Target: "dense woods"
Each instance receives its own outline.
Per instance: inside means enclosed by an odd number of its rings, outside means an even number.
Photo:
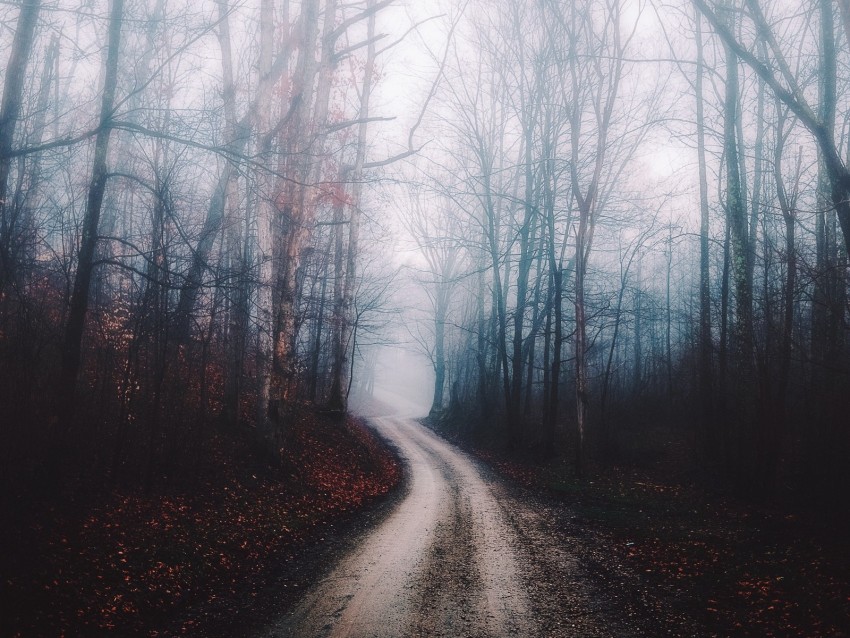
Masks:
[[[400,0],[219,0],[194,3],[157,0],[21,1],[0,5],[0,473],[5,487],[0,503],[12,522],[40,525],[42,512],[73,503],[81,520],[99,497],[224,494],[209,476],[238,477],[239,494],[251,494],[260,467],[322,490],[340,513],[388,492],[400,479],[399,467],[364,430],[344,430],[349,397],[410,372],[388,368],[379,345],[400,345],[425,355],[435,378],[429,421],[455,436],[537,464],[563,457],[578,482],[645,465],[697,479],[751,502],[827,504],[845,512],[850,481],[850,295],[850,2],[825,0],[541,0],[405,3]],[[313,492],[281,495],[274,477],[264,484],[271,505],[298,502],[309,515],[324,510]],[[308,433],[314,428],[339,443],[331,455]],[[216,500],[202,503],[212,517]]]
[[[622,459],[647,426],[661,426],[692,444],[698,462],[743,487],[769,494],[780,484],[811,488],[837,487],[846,481],[847,311],[847,65],[849,10],[843,3],[719,3],[536,2],[454,8],[443,15],[449,47],[427,46],[439,74],[406,141],[387,154],[368,152],[377,125],[391,118],[369,106],[390,42],[375,24],[390,3],[265,2],[197,7],[115,1],[83,12],[33,1],[4,8],[4,74],[0,142],[0,301],[4,467],[9,478],[46,485],[68,476],[153,485],[177,468],[187,469],[213,427],[233,427],[275,451],[292,407],[305,401],[344,411],[351,385],[358,330],[376,330],[392,288],[393,267],[368,256],[395,223],[416,244],[415,279],[431,304],[414,339],[428,352],[436,377],[432,415],[450,413],[464,429],[501,438],[512,448],[540,446],[570,451],[581,474],[589,460]],[[378,216],[361,213],[382,200],[363,186],[395,166],[394,202]],[[430,142],[418,150],[413,140],[420,124]]]
[[[429,422],[529,489],[573,499],[558,535],[593,528],[577,545],[639,571],[644,583],[674,587],[688,615],[733,636],[745,621],[771,635],[839,635],[846,623],[846,542],[798,512],[847,514],[850,390],[848,259],[850,220],[850,2],[825,0],[545,0],[406,3],[400,0],[221,0],[193,3],[158,0],[24,1],[0,7],[0,460],[3,558],[1,634],[212,632],[254,614],[264,584],[284,577],[291,603],[319,569],[307,548],[348,533],[353,516],[401,483],[401,464],[363,425],[345,417],[350,397],[422,384],[413,350],[425,355],[434,381]],[[751,515],[753,503],[775,505],[776,513]]]
[[[293,407],[308,401],[345,410],[359,325],[362,336],[390,281],[367,275],[370,240],[383,230],[362,217],[364,184],[398,157],[367,154],[369,129],[389,117],[370,108],[380,57],[394,46],[376,27],[377,16],[391,3],[374,1],[345,5],[332,1],[184,4],[113,1],[79,7],[35,2],[11,3],[2,10],[4,67],[0,151],[0,335],[3,469],[9,482],[54,488],[68,482],[143,485],[150,490],[191,474],[207,440],[223,426],[277,455]]]
[[[413,149],[370,145],[370,139],[395,114],[383,103],[370,103],[383,78],[379,65],[402,38],[377,28],[390,1],[338,2],[136,2],[47,3],[24,1],[0,8],[0,59],[3,93],[0,109],[0,415],[0,542],[7,550],[0,561],[3,587],[0,635],[170,634],[222,631],[267,583],[284,577],[293,598],[308,582],[303,572],[317,567],[308,550],[400,482],[399,463],[363,425],[344,417],[360,345],[374,338],[393,279],[391,266],[375,268],[374,245],[387,231],[368,200],[376,177]]]
[[[799,494],[837,495],[847,486],[848,405],[846,185],[848,146],[848,6],[830,2],[612,2],[528,2],[468,9],[468,24],[451,51],[439,103],[438,142],[424,151],[432,159],[408,228],[425,252],[420,278],[431,299],[428,347],[437,380],[432,412],[468,435],[499,438],[515,449],[537,448],[571,454],[580,475],[588,465],[633,460],[652,462],[682,444],[691,451],[686,464],[729,482],[739,493],[763,497],[793,488]]]

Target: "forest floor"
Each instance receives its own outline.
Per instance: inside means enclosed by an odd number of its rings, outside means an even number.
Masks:
[[[850,548],[847,525],[810,512],[755,507],[682,479],[669,481],[670,473],[632,467],[596,469],[586,481],[576,481],[564,459],[513,458],[489,448],[465,445],[466,455],[411,425],[387,431],[401,437],[393,450],[360,420],[335,421],[307,412],[294,422],[279,466],[268,466],[223,433],[210,440],[211,459],[192,487],[153,496],[115,491],[82,509],[72,502],[22,526],[1,521],[0,636],[94,635],[209,636],[290,635],[291,622],[320,620],[315,610],[339,598],[326,615],[345,630],[343,620],[380,622],[368,635],[403,635],[381,621],[401,609],[411,610],[416,636],[500,635],[513,625],[493,619],[522,602],[524,611],[512,611],[515,635],[558,637],[694,636],[836,637],[850,635]],[[388,570],[406,584],[378,578],[376,557],[391,558]],[[406,536],[422,538],[420,552],[412,551]],[[311,600],[318,601],[300,621],[297,610]],[[492,573],[508,556],[511,570]],[[352,565],[366,564],[364,581]],[[419,479],[410,458],[420,458]],[[390,610],[379,614],[368,611],[377,605]],[[397,556],[387,549],[394,541],[400,548]],[[321,595],[330,585],[338,598]],[[391,602],[400,596],[408,607]],[[409,531],[397,534],[396,523]]]
[[[551,527],[564,547],[580,548],[579,559],[602,587],[635,601],[647,611],[663,603],[667,630],[664,635],[791,637],[850,637],[850,524],[821,509],[755,506],[694,482],[664,478],[664,471],[632,467],[608,467],[591,472],[591,478],[580,482],[574,476],[572,464],[563,459],[519,459],[487,447],[462,444],[467,450],[497,472],[552,519]],[[693,623],[686,631],[680,620]]]
[[[368,521],[403,478],[399,461],[360,420],[336,421],[306,411],[293,421],[279,464],[271,467],[237,439],[219,433],[209,442],[210,458],[191,486],[152,496],[124,490],[76,503],[59,504],[23,518],[6,516],[0,527],[0,586],[0,636],[117,635],[239,635],[262,606],[284,607],[296,600],[328,559],[326,547],[334,537],[345,538]]]
[[[464,452],[400,414],[373,418],[371,423],[398,448],[410,475],[394,510],[356,540],[290,610],[282,609],[257,636],[457,637],[536,636],[554,638],[785,636],[850,636],[850,561],[843,531],[802,514],[758,509],[691,485],[660,480],[649,471],[597,468],[594,478],[581,482],[568,478],[572,468],[562,461],[518,460],[466,445]]]

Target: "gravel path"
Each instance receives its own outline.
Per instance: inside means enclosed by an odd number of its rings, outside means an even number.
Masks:
[[[532,635],[528,625],[531,614],[515,556],[512,531],[487,483],[469,457],[409,418],[385,417],[371,421],[377,430],[397,447],[409,468],[408,494],[392,513],[325,577],[313,588],[291,614],[274,624],[264,636],[384,637],[389,636],[469,636]]]
[[[548,503],[502,481],[468,455],[407,416],[383,416],[370,419],[376,430],[397,448],[408,467],[407,491],[391,512],[369,531],[315,584],[289,613],[275,620],[256,636],[305,638],[322,637],[385,638],[422,636],[447,637],[521,637],[691,636],[704,634],[671,612],[632,575],[612,562],[572,521],[564,505]]]

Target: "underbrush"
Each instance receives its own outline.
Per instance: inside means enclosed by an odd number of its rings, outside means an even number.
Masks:
[[[246,438],[219,432],[206,443],[205,462],[192,482],[151,495],[125,488],[94,497],[79,496],[74,503],[54,504],[44,511],[33,507],[25,520],[8,516],[2,526],[3,563],[0,635],[22,636],[122,634],[135,635],[213,634],[217,624],[229,622],[254,599],[285,565],[324,536],[328,528],[387,494],[401,481],[401,464],[362,422],[354,419],[333,420],[305,410],[291,421],[278,463],[272,463],[244,442]]]

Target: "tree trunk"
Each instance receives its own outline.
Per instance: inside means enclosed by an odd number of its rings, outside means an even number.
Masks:
[[[576,320],[575,349],[576,383],[576,399],[577,403],[576,418],[576,473],[578,477],[583,477],[585,472],[585,444],[587,415],[589,402],[588,393],[589,392],[587,375],[586,312],[584,294],[584,289],[586,268],[586,249],[589,211],[583,208],[579,213],[579,225],[576,238],[575,316]]]
[[[696,25],[697,66],[695,92],[696,98],[697,151],[698,159],[700,206],[700,283],[699,296],[700,300],[699,323],[699,383],[703,420],[703,430],[710,450],[717,454],[718,450],[717,434],[713,421],[713,384],[710,273],[708,185],[706,161],[703,86],[704,65],[701,20],[698,10],[695,15]]]
[[[374,42],[376,17],[373,11],[368,17],[367,34],[367,55],[364,68],[364,78],[360,101],[357,149],[352,175],[353,182],[351,196],[349,223],[349,232],[343,291],[343,306],[341,339],[337,345],[337,349],[341,364],[332,382],[330,404],[332,408],[344,411],[347,407],[348,391],[353,360],[354,340],[353,336],[355,312],[354,305],[354,294],[357,277],[357,266],[359,251],[360,222],[363,180],[371,96],[376,53]],[[367,0],[367,11],[375,8],[375,0]]]
[[[445,313],[446,309],[440,304],[435,314],[435,336],[434,359],[435,382],[433,399],[429,414],[433,416],[438,414],[442,411],[444,399],[443,398],[446,379],[445,342]]]
[[[532,201],[533,196],[532,151],[533,138],[531,125],[527,125],[524,138],[525,192],[524,220],[519,230],[520,255],[517,269],[516,292],[516,305],[513,315],[513,341],[511,365],[511,389],[509,399],[508,443],[511,448],[519,447],[521,437],[519,419],[520,421],[523,373],[524,330],[529,278],[533,259],[532,246],[534,242],[532,228],[536,209]]]
[[[785,228],[785,249],[786,271],[783,299],[783,314],[780,353],[780,366],[777,393],[781,419],[785,421],[785,409],[792,351],[792,342],[797,264],[795,233],[796,201],[797,194],[796,184],[793,192],[789,194],[786,189],[782,167],[785,138],[784,125],[785,118],[781,111],[781,104],[777,101],[776,109],[779,116],[776,127],[776,142],[774,148],[774,177]],[[802,151],[801,147],[797,166],[796,179],[799,179]]]
[[[329,88],[325,86],[331,76],[323,72],[315,55],[320,37],[319,23],[320,9],[318,0],[309,0],[302,3],[300,23],[301,31],[299,43],[300,50],[293,81],[293,113],[290,128],[294,137],[290,143],[289,152],[292,156],[290,172],[291,178],[280,190],[280,234],[276,242],[280,248],[277,254],[276,290],[277,294],[272,385],[269,401],[271,413],[292,397],[297,376],[296,342],[297,326],[298,275],[304,250],[309,240],[314,222],[317,192],[310,185],[318,179],[321,163],[314,160],[313,154],[322,150],[328,109]],[[323,64],[330,64],[334,56],[327,50],[334,45],[328,30],[336,18],[336,3],[330,3],[325,7],[324,38],[322,42]]]
[[[731,245],[731,273],[735,288],[735,301],[736,319],[735,323],[736,351],[739,365],[750,367],[752,363],[753,345],[752,290],[750,283],[750,258],[748,234],[748,223],[743,195],[737,139],[737,122],[739,117],[738,76],[738,59],[734,52],[727,47],[726,75],[726,90],[724,110],[724,150],[726,161],[726,213],[730,229]]]
[[[671,287],[672,255],[672,224],[668,228],[668,235],[667,248],[665,258],[666,262],[665,285],[665,362],[667,381],[666,385],[667,387],[668,409],[672,410],[673,394],[673,372],[672,349],[671,335],[672,329],[672,310]]]
[[[21,112],[27,69],[33,46],[35,31],[41,6],[40,0],[26,0],[21,3],[17,26],[12,42],[10,55],[6,68],[2,102],[0,102],[0,300],[3,299],[7,282],[11,279],[14,268],[11,257],[13,226],[10,216],[10,207],[8,201],[8,180],[11,167],[14,138]]]
[[[324,260],[322,271],[318,274],[322,276],[319,304],[318,304],[315,329],[313,340],[313,346],[312,359],[310,367],[309,388],[309,400],[314,403],[316,402],[319,379],[319,365],[321,357],[321,347],[324,322],[327,283],[329,275],[328,268],[330,244]]]
[[[95,253],[98,241],[98,229],[107,180],[107,158],[111,133],[111,121],[117,85],[122,21],[123,17],[123,0],[113,0],[109,20],[104,82],[100,113],[100,125],[95,140],[95,148],[80,246],[77,259],[77,269],[72,292],[63,343],[59,396],[56,415],[60,425],[60,437],[65,437],[74,420],[75,396],[76,386],[81,360],[81,345],[89,299],[89,290],[95,263]]]
[[[638,398],[642,392],[643,378],[643,372],[645,364],[643,350],[644,345],[643,341],[644,319],[642,281],[642,261],[638,259],[634,307],[634,360],[632,376],[632,394],[634,398]]]

